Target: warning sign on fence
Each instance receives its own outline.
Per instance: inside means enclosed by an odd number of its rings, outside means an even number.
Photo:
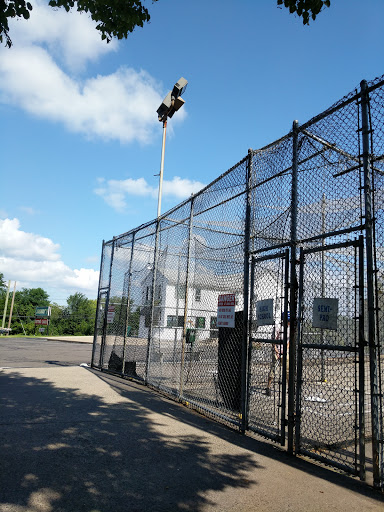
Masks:
[[[217,327],[221,327],[234,328],[235,326],[235,294],[226,294],[224,295],[219,295],[218,299],[217,320]]]
[[[266,299],[264,300],[257,301],[256,305],[257,325],[275,325],[274,310],[274,299]]]
[[[315,298],[313,302],[313,316],[312,323],[313,327],[323,328],[324,329],[337,330],[338,304],[338,299],[330,298]]]
[[[115,306],[112,305],[108,306],[107,317],[107,323],[113,323],[115,314]]]

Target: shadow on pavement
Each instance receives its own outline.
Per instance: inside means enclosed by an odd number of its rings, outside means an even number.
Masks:
[[[209,491],[240,487],[245,489],[256,482],[247,480],[247,475],[256,468],[251,454],[226,454],[212,452],[200,431],[205,430],[231,438],[237,436],[223,427],[191,413],[180,406],[137,386],[124,382],[116,383],[100,374],[96,374],[114,388],[113,396],[105,398],[54,385],[44,378],[35,378],[16,372],[0,375],[1,407],[3,411],[1,423],[1,450],[2,470],[0,496],[0,511],[74,512],[79,511],[198,511],[208,504],[214,505],[210,500]],[[169,429],[176,417],[179,432]],[[65,372],[71,369],[57,368],[54,372]],[[186,432],[184,423],[194,427]]]
[[[152,391],[137,383],[128,381],[119,377],[93,370],[98,376],[123,396],[129,396],[132,400],[136,400],[145,407],[161,415],[169,416],[186,425],[192,426],[209,433],[244,450],[272,459],[304,473],[315,477],[360,494],[377,500],[384,503],[384,495],[377,491],[358,479],[333,468],[324,466],[314,461],[299,457],[290,456],[285,450],[267,440],[260,440],[227,427],[195,412],[177,403],[156,391]],[[253,471],[258,467],[252,466]],[[260,465],[257,469],[263,469]]]

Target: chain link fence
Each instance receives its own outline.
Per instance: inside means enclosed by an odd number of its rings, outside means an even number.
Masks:
[[[258,151],[250,150],[246,157],[200,192],[153,221],[103,243],[98,305],[92,363],[93,367],[138,380],[238,429],[254,431],[286,446],[289,453],[306,455],[359,476],[363,480],[372,477],[375,488],[384,487],[383,373],[384,239],[384,80],[383,76],[353,91],[323,113],[302,125],[294,121],[291,133]]]

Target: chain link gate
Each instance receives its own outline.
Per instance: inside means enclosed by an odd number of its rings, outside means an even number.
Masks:
[[[99,297],[97,303],[97,307],[95,327],[95,333],[93,349],[92,358],[92,365],[102,365],[102,355],[103,349],[105,342],[105,322],[106,304],[108,295],[108,291],[99,290]]]
[[[382,76],[352,91],[325,111],[302,125],[295,121],[291,131],[280,139],[258,150],[249,150],[248,155],[202,190],[157,219],[142,225],[103,244],[92,366],[136,378],[171,395],[197,409],[244,430],[248,428],[287,446],[288,454],[304,453],[364,478],[365,466],[372,471],[374,487],[384,489],[384,374],[382,333],[384,329],[384,257],[384,145],[383,140],[384,80]],[[337,331],[311,324],[314,300],[333,299],[338,301],[339,313]],[[218,298],[222,293],[235,295],[234,323],[229,338],[217,326]],[[273,315],[273,323],[256,323],[258,304]],[[303,247],[300,271],[300,303],[297,307],[298,247]],[[290,329],[282,314],[289,311],[292,322]],[[364,236],[364,252],[361,242],[350,238],[360,234]],[[289,366],[289,387],[284,375]],[[112,354],[118,355],[113,368]],[[364,460],[366,447],[368,465]]]
[[[252,258],[251,270],[250,323],[250,351],[248,369],[248,428],[284,445],[285,441],[286,409],[288,366],[287,353],[289,334],[288,290],[289,286],[289,249],[282,252]]]
[[[304,454],[365,478],[365,421],[364,400],[365,396],[364,311],[363,305],[364,285],[363,236],[357,240],[305,249],[301,248],[300,257],[299,308],[298,333],[296,424],[296,452]]]

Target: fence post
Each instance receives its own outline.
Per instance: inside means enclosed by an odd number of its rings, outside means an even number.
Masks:
[[[148,378],[150,362],[150,358],[151,346],[153,338],[154,309],[155,305],[155,293],[156,279],[158,260],[158,255],[159,251],[158,247],[159,243],[160,225],[160,217],[158,217],[156,223],[156,228],[155,243],[153,264],[152,285],[151,293],[150,312],[149,319],[150,317],[150,322],[148,332],[147,350],[146,359],[145,380],[145,384],[148,384]]]
[[[132,237],[131,246],[131,250],[130,261],[128,271],[127,295],[127,309],[125,322],[124,327],[124,339],[123,352],[122,371],[123,375],[125,372],[125,363],[126,351],[127,333],[127,329],[129,320],[130,308],[130,289],[131,285],[132,267],[133,254],[134,248],[134,244],[136,232],[134,232]],[[124,282],[125,285],[125,279]],[[123,292],[124,294],[124,289]]]
[[[371,394],[372,438],[373,480],[374,488],[380,488],[379,440],[380,434],[379,403],[378,368],[378,364],[376,348],[375,317],[374,283],[373,233],[371,170],[369,158],[370,152],[370,146],[369,135],[370,131],[369,122],[369,99],[367,82],[364,80],[360,82],[361,90],[362,135],[364,183],[365,217],[366,253],[367,273],[368,336],[369,356]]]
[[[298,121],[293,121],[293,128],[292,132],[293,142],[292,169],[291,198],[291,229],[290,233],[291,257],[290,280],[290,299],[289,303],[290,321],[289,365],[288,394],[288,453],[294,454],[295,407],[296,350],[297,315],[296,314],[296,297],[297,289],[296,266],[297,236],[297,207],[298,193],[297,189],[298,185]]]
[[[358,341],[359,359],[359,445],[359,476],[361,480],[366,480],[366,467],[365,444],[365,346],[364,323],[365,314],[364,311],[364,235],[359,235],[358,256],[358,307],[359,329]]]
[[[244,239],[244,271],[243,294],[243,324],[242,339],[241,362],[241,423],[240,429],[243,434],[246,430],[248,421],[247,414],[248,409],[247,404],[248,398],[247,393],[248,386],[247,381],[249,377],[247,370],[248,364],[248,344],[249,322],[249,260],[251,211],[251,186],[252,164],[253,151],[249,148],[246,170],[246,193]]]
[[[182,342],[181,363],[180,374],[179,395],[179,399],[182,400],[183,393],[183,389],[185,350],[186,338],[187,324],[188,310],[189,278],[191,258],[191,249],[192,243],[193,223],[194,201],[194,197],[192,196],[190,204],[189,234],[188,242],[187,261],[185,284],[184,311],[183,331],[182,336]],[[176,290],[176,297],[178,293],[178,290]]]
[[[105,242],[103,239],[102,244],[102,249],[100,267],[99,276],[98,289],[98,293],[96,311],[95,319],[94,336],[92,353],[91,362],[91,367],[95,366],[94,365],[94,359],[96,347],[97,337],[97,331],[98,317],[100,298],[100,291],[102,275],[103,271],[104,249]]]
[[[107,296],[105,307],[103,326],[103,332],[101,345],[100,358],[100,366],[102,370],[104,362],[104,356],[106,340],[107,332],[107,322],[110,294],[112,275],[113,262],[115,247],[115,237],[113,237],[110,266],[109,275],[108,287]]]

